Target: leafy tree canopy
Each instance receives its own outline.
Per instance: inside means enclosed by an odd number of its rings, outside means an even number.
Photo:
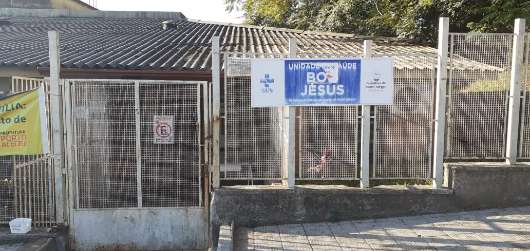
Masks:
[[[405,38],[428,44],[434,44],[435,40],[438,17],[445,16],[450,18],[451,25],[450,30],[456,32],[467,32],[471,31],[486,32],[512,32],[514,18],[525,18],[530,21],[530,0],[525,0],[225,0],[228,12],[237,9],[243,10],[247,24],[292,28],[306,30],[317,30],[349,33],[372,36],[389,36]]]

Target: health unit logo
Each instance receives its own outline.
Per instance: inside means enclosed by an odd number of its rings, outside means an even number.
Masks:
[[[274,91],[273,87],[274,83],[274,78],[271,77],[270,74],[266,73],[263,78],[260,79],[261,89],[262,93],[273,93]]]
[[[313,61],[289,60],[286,65],[286,102],[291,105],[321,103],[335,103],[346,104],[358,101],[358,90],[360,79],[360,60],[317,60]]]
[[[305,69],[306,73],[306,82],[303,90],[300,96],[317,96],[321,97],[330,96],[339,96],[344,94],[344,86],[339,83],[339,73],[340,63],[310,63],[308,64],[302,64],[300,68]]]

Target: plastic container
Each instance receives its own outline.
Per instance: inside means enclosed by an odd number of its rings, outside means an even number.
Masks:
[[[10,221],[9,224],[11,232],[11,233],[16,234],[23,234],[28,233],[31,229],[31,225],[32,219],[28,218],[17,218],[15,219]]]

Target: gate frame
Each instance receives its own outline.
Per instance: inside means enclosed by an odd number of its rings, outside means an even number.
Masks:
[[[74,78],[70,79],[62,79],[64,96],[63,103],[65,115],[64,125],[66,129],[65,141],[68,151],[66,151],[66,161],[68,197],[68,220],[70,224],[70,233],[72,237],[72,245],[80,250],[91,249],[100,247],[105,248],[124,243],[118,243],[112,238],[117,236],[101,236],[97,235],[88,237],[81,240],[75,236],[104,226],[96,219],[104,219],[101,221],[110,221],[117,226],[126,226],[129,218],[139,224],[141,229],[148,221],[157,221],[163,218],[175,225],[180,223],[188,226],[191,232],[187,235],[182,232],[181,237],[158,244],[163,245],[177,244],[182,242],[189,246],[193,241],[194,245],[201,245],[209,243],[209,223],[208,218],[209,202],[203,198],[208,198],[209,186],[204,186],[203,178],[208,178],[203,171],[208,168],[208,163],[203,162],[209,157],[204,156],[210,153],[207,148],[210,107],[207,100],[203,100],[206,96],[209,100],[209,85],[207,81],[183,80],[154,80],[132,79],[79,79]],[[141,155],[141,148],[138,149],[140,126],[139,88],[141,84],[193,85],[197,87],[197,124],[198,134],[197,138],[199,150],[198,158],[199,162],[199,170],[198,174],[199,186],[198,206],[166,207],[144,207],[139,203],[134,207],[104,208],[79,208],[79,196],[77,159],[77,144],[75,139],[73,107],[72,103],[74,99],[72,95],[75,88],[75,81],[86,81],[128,83],[135,87],[135,133],[137,166],[140,170],[136,177],[140,179],[138,186],[141,190]],[[156,239],[169,233],[172,228],[157,228],[148,232]],[[137,241],[146,244],[149,240],[144,238],[134,239],[123,238],[121,242],[132,242]],[[198,247],[185,246],[184,249],[193,249]],[[183,219],[194,219],[189,222],[182,222]],[[137,197],[139,202],[143,199]],[[160,223],[164,226],[171,225]],[[86,219],[80,221],[81,217]],[[190,238],[195,240],[190,242]],[[142,195],[140,190],[138,194]]]
[[[154,80],[132,79],[109,79],[85,78],[83,79],[74,78],[70,79],[62,79],[64,96],[63,102],[65,113],[65,119],[64,121],[66,130],[65,141],[68,150],[66,154],[68,179],[69,195],[69,209],[74,210],[122,209],[149,208],[159,208],[157,207],[143,207],[141,194],[141,169],[142,165],[141,161],[141,149],[138,144],[141,144],[140,131],[140,109],[139,90],[140,84],[146,84],[197,85],[197,105],[198,131],[199,161],[199,183],[200,187],[199,200],[199,206],[189,207],[159,207],[162,208],[200,208],[207,207],[208,203],[203,203],[203,198],[207,192],[202,185],[203,174],[202,170],[208,166],[204,161],[206,159],[204,155],[208,154],[208,150],[204,147],[208,145],[202,141],[208,139],[208,135],[202,135],[208,131],[202,128],[208,126],[208,118],[209,108],[205,101],[202,107],[204,109],[201,114],[201,100],[205,97],[208,87],[208,81],[182,80]],[[74,81],[85,81],[134,83],[135,93],[135,133],[137,168],[137,189],[140,189],[137,193],[138,207],[114,208],[78,208],[79,204],[79,196],[77,196],[79,191],[78,183],[76,154],[71,155],[73,151],[77,151],[77,144],[75,140],[74,133],[75,128],[72,111],[72,91],[75,91]]]

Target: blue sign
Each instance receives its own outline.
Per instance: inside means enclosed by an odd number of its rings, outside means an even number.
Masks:
[[[285,60],[285,99],[286,105],[299,105],[320,104],[324,105],[345,104],[360,104],[361,62],[359,58],[354,60]]]

